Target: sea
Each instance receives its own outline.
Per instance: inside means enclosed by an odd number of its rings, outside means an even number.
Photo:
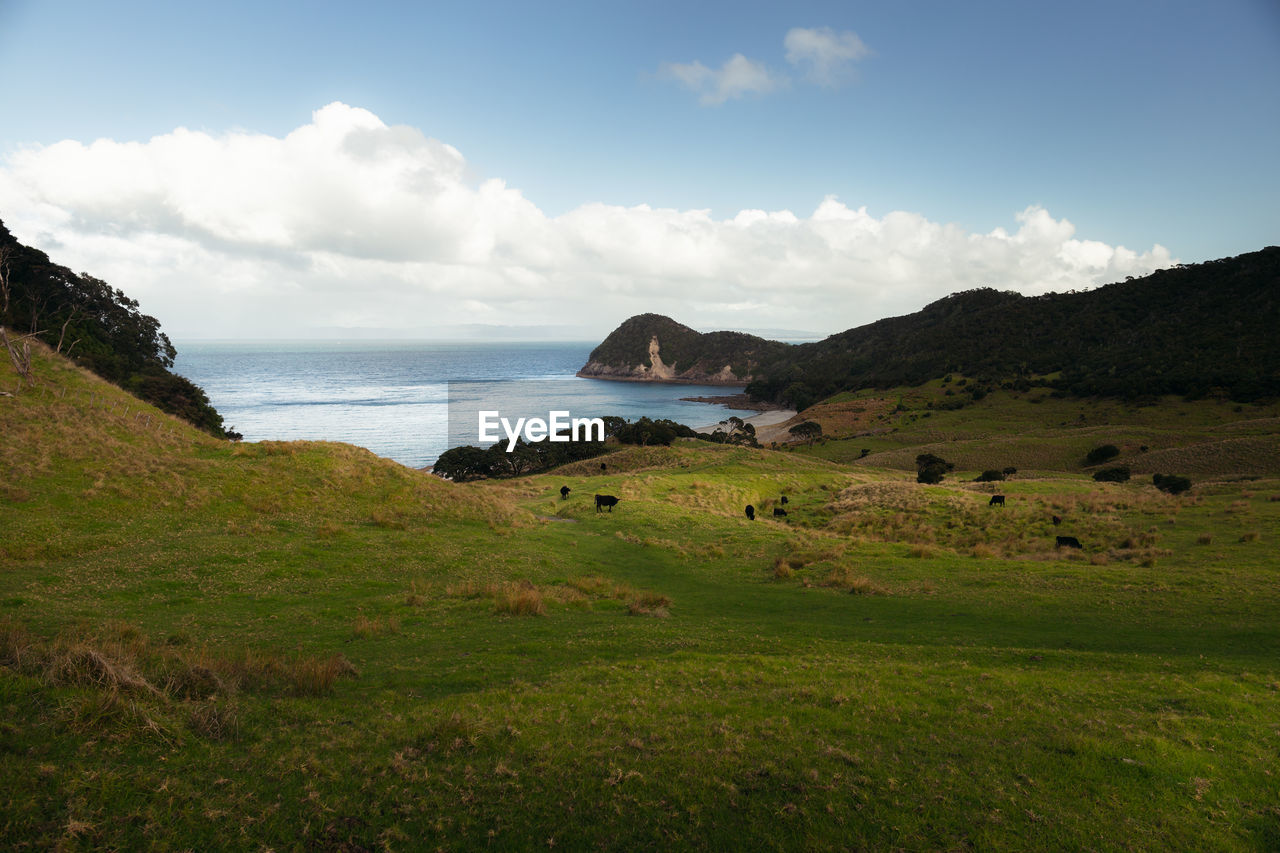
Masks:
[[[746,418],[754,412],[680,399],[685,397],[724,396],[741,392],[741,387],[611,381],[576,377],[595,344],[587,342],[537,343],[483,342],[243,342],[178,342],[174,370],[202,387],[230,430],[241,433],[246,441],[307,439],[350,443],[414,468],[430,467],[446,449],[463,444],[487,446],[471,428],[476,408],[491,408],[514,424],[519,417],[548,419],[551,412],[568,412],[573,419],[616,415],[632,421],[642,417],[667,418],[695,428],[715,424],[733,415]]]

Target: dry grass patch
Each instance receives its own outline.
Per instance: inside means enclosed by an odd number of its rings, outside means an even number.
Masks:
[[[323,695],[331,693],[337,678],[359,676],[355,667],[343,655],[300,655],[290,658],[245,648],[235,652],[216,653],[205,646],[190,648],[177,644],[153,644],[134,627],[118,623],[105,625],[95,632],[76,627],[48,640],[32,636],[23,625],[11,620],[0,621],[0,663],[15,670],[40,679],[51,686],[91,687],[104,714],[123,696],[158,703],[208,701],[244,690],[283,688],[300,695]]]
[[[353,623],[353,635],[359,638],[368,638],[388,634],[399,633],[399,621],[393,616],[372,619],[362,614],[358,614]]]
[[[540,616],[545,614],[546,606],[542,593],[535,585],[527,581],[503,584],[494,597],[495,613],[517,616]]]
[[[864,576],[856,574],[852,568],[847,566],[841,566],[831,570],[820,582],[820,586],[831,588],[842,588],[855,595],[889,595],[890,591],[885,587]]]

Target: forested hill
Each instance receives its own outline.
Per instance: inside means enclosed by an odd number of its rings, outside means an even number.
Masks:
[[[1200,395],[1221,391],[1240,401],[1280,396],[1280,247],[1273,247],[1232,258],[1176,267],[1091,290],[1030,297],[986,288],[947,296],[914,314],[882,320],[811,343],[791,345],[734,332],[699,333],[664,316],[649,313],[628,319],[595,349],[579,375],[657,381],[747,381],[751,396],[801,409],[833,394],[861,388],[917,384],[955,372],[978,381],[969,387],[979,390],[994,383],[1022,384],[1052,376],[1052,385],[1066,393],[1082,396]]]
[[[12,356],[20,360],[24,337],[35,337],[112,383],[218,437],[226,436],[220,414],[212,407],[202,389],[170,370],[177,352],[155,318],[141,313],[138,302],[101,280],[53,263],[45,253],[21,244],[0,221],[0,326],[14,351]],[[0,353],[0,358],[11,359],[10,353]]]
[[[743,333],[725,331],[700,333],[665,316],[654,314],[643,314],[629,318],[594,349],[578,375],[586,377],[677,382],[683,381],[713,384],[741,384],[750,380],[761,363],[784,357],[789,345]]]
[[[931,304],[916,314],[884,320],[834,335],[822,341],[790,347],[782,357],[764,366],[746,391],[760,398],[789,403],[799,408],[843,390],[916,384],[954,372],[986,382],[1012,382],[1058,373],[1053,385],[1073,395],[1133,396],[1171,394],[1198,396],[1218,389],[1241,401],[1280,395],[1280,247],[1271,247],[1237,257],[1173,268],[1087,291],[1029,297],[987,289],[958,293]]]

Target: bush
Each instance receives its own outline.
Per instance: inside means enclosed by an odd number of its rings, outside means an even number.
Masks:
[[[1093,476],[1093,480],[1101,482],[1126,482],[1131,478],[1130,468],[1122,466],[1118,466],[1099,470]]]
[[[946,471],[945,467],[937,465],[928,465],[918,470],[917,482],[927,484],[936,484],[941,482],[944,478]]]
[[[1179,494],[1190,489],[1192,484],[1189,478],[1171,475],[1154,474],[1153,479],[1153,483],[1156,487],[1165,492],[1171,494]]]
[[[1088,465],[1097,465],[1108,461],[1118,456],[1120,452],[1119,448],[1111,444],[1107,444],[1098,447],[1090,451],[1085,458]]]
[[[975,478],[975,482],[987,482],[1002,481],[1006,479],[1006,475],[1003,470],[989,469],[982,472],[979,476]]]

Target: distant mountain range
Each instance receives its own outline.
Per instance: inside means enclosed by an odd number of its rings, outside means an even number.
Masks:
[[[1056,293],[1032,297],[987,288],[956,293],[907,316],[884,319],[810,343],[788,344],[738,332],[699,333],[663,315],[643,314],[628,319],[595,349],[578,375],[626,380],[745,384],[751,396],[801,409],[840,391],[916,384],[953,373],[967,376],[976,392],[992,384],[1047,383],[1069,395],[1131,397],[1171,394],[1193,397],[1220,392],[1240,401],[1280,396],[1280,246],[1195,265],[1183,265],[1084,292]]]

